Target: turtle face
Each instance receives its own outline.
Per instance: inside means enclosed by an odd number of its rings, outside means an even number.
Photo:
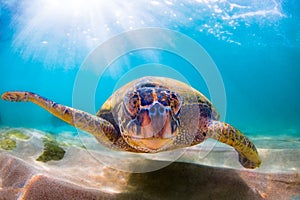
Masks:
[[[174,92],[162,87],[158,87],[147,83],[145,86],[141,86],[137,89],[129,92],[125,95],[123,103],[122,113],[119,119],[121,134],[127,143],[134,148],[148,152],[155,152],[164,149],[170,145],[177,134],[177,129],[180,123],[179,118],[181,103],[181,98]]]

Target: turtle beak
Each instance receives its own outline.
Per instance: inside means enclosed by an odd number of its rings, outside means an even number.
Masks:
[[[138,119],[132,120],[127,126],[127,130],[131,130],[127,134],[127,139],[126,139],[131,146],[142,148],[148,151],[152,152],[156,152],[160,149],[165,148],[172,143],[173,139],[176,134],[172,133],[171,116],[169,108],[165,108],[164,106],[159,103],[154,103],[154,104],[140,112]]]
[[[171,116],[169,108],[165,108],[164,106],[159,103],[155,103],[148,108],[143,110],[139,113],[138,118],[131,121],[127,126],[127,131],[128,129],[131,134],[128,135],[138,138],[149,138],[147,139],[153,138],[151,139],[157,138],[164,139],[171,138],[174,136],[171,121]]]

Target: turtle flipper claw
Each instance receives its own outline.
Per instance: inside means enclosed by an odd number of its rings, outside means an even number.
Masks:
[[[31,94],[30,92],[6,92],[4,93],[3,93],[1,97],[3,100],[15,102],[24,102],[28,101],[28,97],[30,93]]]
[[[244,156],[240,153],[239,154],[239,161],[242,166],[249,169],[253,169],[260,165],[260,161],[259,163],[256,163],[250,160],[246,157]]]

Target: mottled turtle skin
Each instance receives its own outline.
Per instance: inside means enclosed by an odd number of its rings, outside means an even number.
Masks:
[[[103,105],[96,115],[95,115],[66,106],[54,102],[31,92],[7,92],[2,95],[2,99],[10,101],[24,102],[30,101],[42,107],[57,117],[72,125],[85,131],[91,134],[103,145],[114,150],[127,151],[139,153],[154,153],[192,146],[200,143],[208,138],[212,138],[231,146],[238,152],[239,158],[239,162],[246,168],[255,168],[260,166],[261,162],[254,144],[238,130],[226,123],[219,121],[219,115],[212,103],[201,93],[185,83],[173,79],[162,77],[145,77],[135,80],[118,89]]]

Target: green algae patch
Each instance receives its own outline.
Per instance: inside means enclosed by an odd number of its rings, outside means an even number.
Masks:
[[[0,141],[0,148],[6,150],[14,150],[12,149],[16,148],[16,141],[11,139],[12,138],[7,137],[3,137],[3,139],[1,136]]]
[[[12,129],[10,130],[1,132],[0,135],[0,148],[6,150],[14,150],[12,149],[16,148],[16,139],[27,140],[30,138],[29,136],[25,134],[21,131],[16,129]]]
[[[27,135],[22,132],[23,131],[17,130],[10,130],[5,133],[5,134],[11,138],[12,137],[14,137],[18,139],[27,140],[31,137]]]
[[[46,162],[53,160],[56,161],[60,160],[64,157],[65,153],[65,150],[59,146],[59,143],[52,138],[43,138],[44,148],[44,150],[42,154],[36,159],[37,161]]]

